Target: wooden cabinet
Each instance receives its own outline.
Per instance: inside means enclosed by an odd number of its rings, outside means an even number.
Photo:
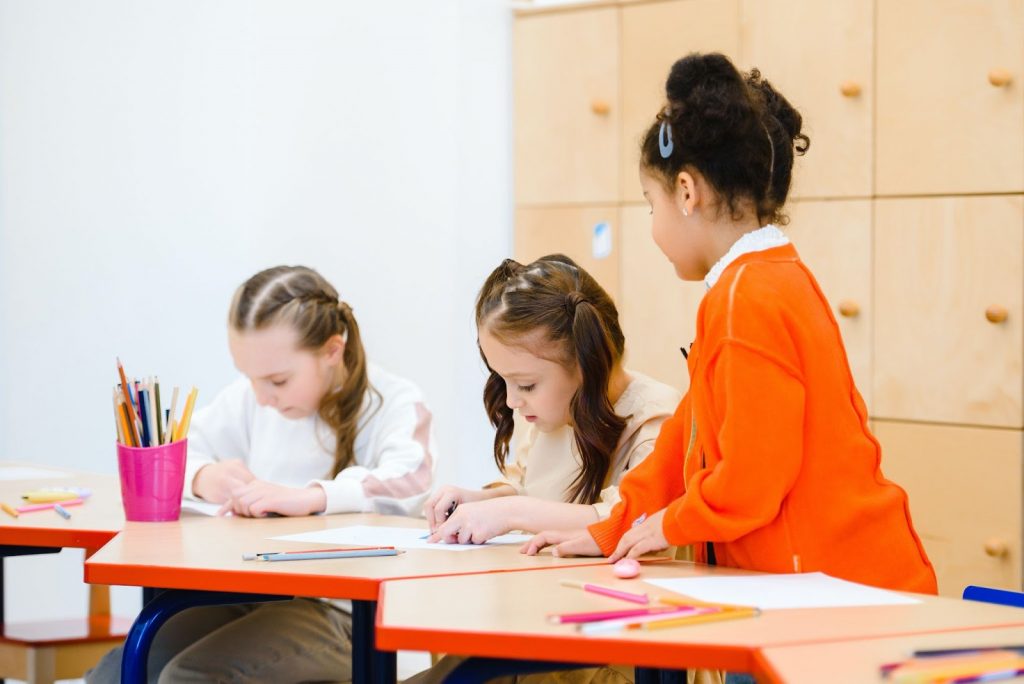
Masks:
[[[572,258],[596,279],[612,297],[618,301],[619,265],[618,235],[619,207],[612,205],[604,207],[522,208],[517,210],[514,252],[516,260],[526,263],[551,253],[562,253]]]
[[[621,30],[622,40],[621,81],[622,103],[622,127],[620,153],[621,201],[626,202],[644,201],[638,179],[639,150],[643,135],[666,100],[665,80],[673,63],[690,52],[721,52],[735,59],[738,39],[738,0],[674,0],[669,2],[632,5],[622,9]]]
[[[628,205],[622,209],[620,240],[620,319],[626,338],[626,364],[630,368],[663,381],[685,391],[689,384],[688,370],[680,347],[689,348],[695,336],[697,310],[706,290],[703,282],[684,282],[677,277],[672,265],[651,239],[651,219],[647,205]]]
[[[883,473],[907,491],[914,525],[936,570],[941,594],[958,598],[967,584],[975,584],[1021,590],[1022,518],[1022,484],[1024,477],[1022,466],[1022,432],[1015,430],[926,425],[875,420],[874,429],[883,449]]]
[[[514,71],[515,196],[517,205],[546,205],[570,202],[594,204],[617,201],[619,186],[619,166],[613,162],[617,155],[620,112],[619,83],[619,46],[618,7],[525,16],[514,23]]]
[[[1024,0],[877,0],[877,120],[876,143],[877,194],[886,195],[1018,192],[1024,191]]]
[[[1011,427],[1022,427],[1022,365],[1024,361],[1022,278],[1024,271],[1024,198],[1019,196],[877,199],[874,254],[875,310],[875,360],[874,415],[886,418]]]
[[[787,207],[791,220],[786,230],[803,260],[814,274],[831,306],[842,333],[847,356],[857,387],[868,406],[872,409],[872,326],[873,322],[871,200],[847,200],[843,201],[797,201]]]
[[[806,156],[796,158],[791,197],[869,197],[872,189],[872,124],[874,89],[872,80],[873,54],[873,3],[862,0],[831,0],[827,2],[800,2],[792,0],[744,0],[741,6],[740,65],[743,69],[758,67],[769,81],[801,112],[812,145]]]

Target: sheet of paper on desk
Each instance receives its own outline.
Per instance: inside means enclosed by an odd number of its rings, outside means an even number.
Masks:
[[[71,473],[57,470],[42,469],[30,467],[14,466],[4,466],[0,468],[0,481],[7,481],[30,480],[64,478],[71,477]]]
[[[703,601],[748,606],[765,609],[813,608],[915,604],[920,600],[898,593],[834,578],[820,572],[795,574],[770,574],[735,577],[697,577],[646,580],[649,584]]]
[[[508,534],[495,537],[485,544],[456,544],[428,543],[424,537],[429,533],[427,529],[378,526],[348,526],[305,533],[275,537],[274,540],[337,545],[376,546],[392,546],[403,549],[454,551],[467,551],[490,547],[495,545],[522,544],[531,539],[530,535]]]
[[[222,505],[220,504],[203,501],[189,500],[183,500],[181,506],[182,513],[190,513],[199,515],[216,516]]]

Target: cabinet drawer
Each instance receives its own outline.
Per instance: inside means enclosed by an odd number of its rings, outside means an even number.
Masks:
[[[976,584],[1021,591],[1022,495],[1022,432],[1015,430],[991,429],[914,424],[875,420],[874,429],[883,449],[882,467],[886,477],[903,487],[908,493],[913,522],[936,570],[941,594],[959,598],[965,585]]]

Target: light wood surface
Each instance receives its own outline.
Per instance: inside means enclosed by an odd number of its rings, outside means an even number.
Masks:
[[[912,199],[882,199],[875,201],[874,268],[875,297],[873,414],[877,417],[1020,428],[1024,422],[1022,407],[1024,352],[1024,292],[1021,283],[1024,261],[1024,196],[991,196]],[[1009,317],[1000,324],[986,320],[986,310],[994,305],[1006,308]]]
[[[513,32],[514,53],[515,193],[516,204],[589,203],[612,202],[617,199],[619,184],[619,166],[606,160],[616,159],[620,118],[618,72],[619,56],[618,9],[613,7],[581,12],[522,17],[515,22]],[[603,114],[593,108],[595,99],[608,104],[608,110]]]
[[[674,0],[669,2],[631,5],[623,8],[621,14],[622,55],[621,74],[622,104],[622,128],[620,149],[617,159],[621,167],[621,201],[634,202],[644,201],[638,179],[639,146],[647,127],[651,125],[658,110],[666,102],[665,81],[674,62],[692,52],[722,52],[735,59],[738,47],[738,0]]]
[[[996,0],[980,3],[969,0],[878,0],[877,5],[877,71],[876,190],[879,195],[997,192],[1019,192],[1024,190],[1024,90],[1019,85],[1024,72],[1024,3],[1020,0]],[[1015,78],[1006,86],[995,86],[989,81],[992,70],[1000,70]]]
[[[834,643],[767,648],[758,655],[762,670],[770,681],[791,684],[818,684],[822,682],[833,684],[865,684],[885,681],[880,674],[880,665],[906,660],[916,650],[963,648],[1024,644],[1024,626],[998,629],[961,630],[952,632],[880,639],[868,639]],[[1003,682],[1023,682],[1024,678],[999,680]]]
[[[597,206],[593,207],[549,208],[522,208],[516,211],[516,223],[514,253],[516,259],[523,263],[527,263],[540,257],[554,253],[562,253],[572,258],[598,281],[614,300],[619,301],[619,250],[620,240],[619,209],[615,206]],[[612,247],[608,256],[595,256],[593,248],[594,227],[600,223],[606,223],[610,226]]]
[[[93,583],[221,591],[234,591],[330,598],[376,600],[380,581],[387,579],[521,570],[602,563],[602,559],[556,559],[549,556],[530,557],[519,553],[518,546],[501,546],[471,551],[411,550],[394,557],[373,557],[280,562],[242,561],[242,554],[275,550],[325,549],[325,545],[271,540],[274,537],[354,525],[415,527],[427,530],[425,521],[402,517],[349,514],[345,515],[251,519],[226,517],[187,517],[176,523],[127,523],[124,530],[85,563],[85,581]]]
[[[811,137],[811,148],[806,156],[796,158],[791,197],[868,197],[872,190],[872,121],[874,98],[872,78],[873,56],[873,4],[862,0],[833,0],[826,2],[783,0],[743,0],[740,12],[740,68],[745,69],[756,67],[803,115],[804,131]]]
[[[466,577],[387,582],[382,589],[382,606],[378,619],[377,642],[382,648],[437,650],[465,655],[521,658],[526,654],[535,659],[602,663],[613,662],[655,667],[705,667],[749,671],[756,666],[754,655],[757,649],[792,644],[833,641],[1000,626],[1024,627],[1024,610],[920,595],[921,603],[912,605],[766,611],[759,617],[654,631],[635,630],[613,635],[580,635],[573,626],[548,623],[546,614],[623,608],[624,602],[559,585],[562,579],[599,583],[654,596],[665,592],[640,581],[645,578],[744,574],[740,571],[675,562],[644,566],[640,580],[615,580],[608,565],[571,568],[553,572],[477,575]]]
[[[684,391],[689,387],[688,369],[680,347],[688,348],[695,338],[696,315],[706,289],[703,281],[686,282],[679,279],[672,264],[660,251],[651,237],[651,219],[648,206],[630,205],[623,208],[620,235],[620,293],[619,306],[620,320],[626,339],[625,365]]]
[[[0,501],[14,507],[25,503],[21,498],[22,493],[45,487],[86,487],[93,493],[82,505],[68,508],[71,518],[67,521],[52,510],[23,513],[16,519],[0,511],[0,544],[98,549],[123,528],[125,522],[121,501],[119,480],[116,475],[85,473],[59,468],[51,468],[56,473],[71,473],[72,477],[60,477],[10,481],[0,481]],[[17,466],[36,469],[51,469],[37,464],[4,462],[0,466]]]
[[[872,327],[873,320],[872,269],[872,229],[871,204],[869,200],[845,200],[841,201],[801,201],[793,203],[787,208],[792,221],[785,229],[801,257],[811,270],[829,301],[842,334],[847,356],[857,388],[871,410],[872,406]]]
[[[941,594],[953,597],[960,596],[965,586],[975,584],[1019,591],[1022,585],[1021,564],[1024,513],[1021,492],[1024,475],[1024,440],[1021,431],[903,423],[875,420],[874,431],[882,445],[882,466],[884,475],[907,490],[913,523],[936,570]]]

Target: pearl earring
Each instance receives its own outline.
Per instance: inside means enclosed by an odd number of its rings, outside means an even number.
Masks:
[[[688,216],[688,210],[685,208],[683,208],[682,212],[684,216]]]

